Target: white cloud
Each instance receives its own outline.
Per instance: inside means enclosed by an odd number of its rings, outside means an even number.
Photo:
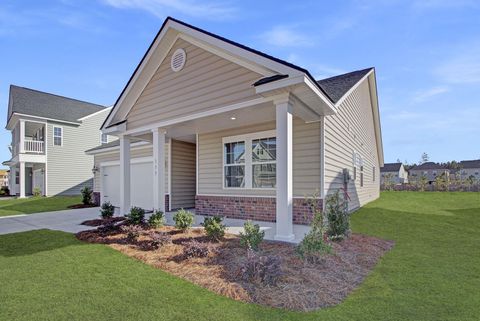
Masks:
[[[478,6],[478,2],[474,0],[416,0],[412,2],[412,4],[414,9],[446,9],[457,8],[470,7],[474,7]]]
[[[420,91],[414,94],[413,99],[416,102],[423,102],[428,100],[433,97],[450,91],[449,87],[443,86],[438,86],[426,90]]]
[[[267,43],[274,46],[285,47],[311,46],[314,45],[313,39],[291,27],[283,26],[274,26],[271,30],[267,31],[260,35],[260,38]]]
[[[103,2],[114,7],[124,9],[139,9],[147,11],[159,17],[164,17],[172,12],[178,12],[189,16],[213,19],[219,19],[219,20],[232,17],[236,9],[236,8],[223,3],[219,3],[206,1],[192,0],[103,0]]]
[[[464,52],[446,61],[433,71],[434,73],[447,83],[462,84],[480,83],[480,45],[475,47],[471,47]]]

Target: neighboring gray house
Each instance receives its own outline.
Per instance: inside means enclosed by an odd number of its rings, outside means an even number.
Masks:
[[[441,176],[439,175],[445,174],[448,179],[450,170],[444,166],[437,163],[431,162],[426,162],[422,164],[417,166],[415,166],[409,170],[409,179],[412,183],[412,181],[418,181],[422,176],[426,177],[428,182],[431,183],[435,181],[436,177]]]
[[[480,180],[480,159],[476,160],[468,160],[459,162],[459,169],[457,170],[453,173],[451,173],[451,175],[453,174],[458,175],[459,178],[463,180],[472,177],[476,180]]]
[[[408,173],[405,169],[402,163],[385,163],[383,167],[380,168],[381,178],[380,182],[382,186],[387,182],[391,183],[398,184],[408,183]]]
[[[9,147],[12,155],[10,160],[2,163],[10,168],[10,192],[21,197],[32,194],[35,188],[39,189],[42,195],[70,195],[79,194],[82,186],[93,186],[93,157],[85,154],[84,151],[102,143],[108,143],[109,137],[101,134],[99,129],[111,109],[103,106],[22,87],[11,85],[9,99],[6,129],[10,130],[12,134],[12,141]]]

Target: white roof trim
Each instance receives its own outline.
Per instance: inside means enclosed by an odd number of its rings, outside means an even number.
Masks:
[[[108,107],[93,113],[78,119],[80,121],[82,121],[86,119],[97,115],[101,113],[106,111],[110,111],[113,107],[114,106],[109,106],[111,107]]]

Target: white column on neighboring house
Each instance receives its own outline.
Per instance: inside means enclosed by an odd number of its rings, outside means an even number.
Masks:
[[[25,198],[25,162],[21,161],[20,163],[19,161],[19,197],[21,198]]]
[[[130,152],[130,138],[125,136],[120,136],[119,140],[120,144],[120,214],[122,215],[126,214],[129,210],[131,205],[131,188],[130,181],[131,183]]]
[[[19,135],[19,153],[24,153],[25,151],[25,120],[20,120],[19,123],[20,128]]]
[[[288,95],[275,101],[276,115],[277,160],[276,173],[276,232],[275,239],[282,241],[290,241],[294,240],[293,227],[293,176],[292,172],[293,146],[293,118],[292,111],[293,107]]]
[[[165,141],[166,131],[162,129],[157,128],[152,130],[153,136],[153,178],[153,205],[154,209],[159,210],[165,213]]]

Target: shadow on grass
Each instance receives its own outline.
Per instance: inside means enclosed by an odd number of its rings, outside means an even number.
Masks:
[[[81,242],[74,238],[72,234],[64,232],[48,230],[49,229],[42,229],[40,230],[36,230],[11,234],[0,235],[0,256],[5,257],[26,256],[58,249],[71,246],[84,246],[86,243]]]

